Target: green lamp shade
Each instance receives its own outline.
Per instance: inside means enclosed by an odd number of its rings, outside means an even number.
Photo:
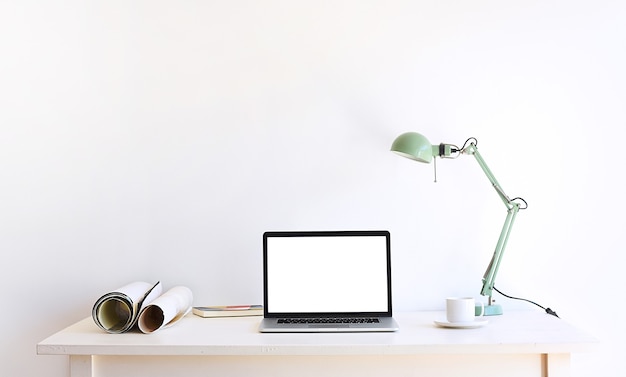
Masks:
[[[402,156],[421,162],[430,163],[433,157],[433,149],[432,145],[427,138],[420,134],[415,132],[409,132],[402,134],[395,139],[390,150]]]

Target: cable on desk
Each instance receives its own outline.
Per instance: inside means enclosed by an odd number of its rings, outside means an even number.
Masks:
[[[527,299],[514,297],[503,293],[494,286],[493,289],[501,295],[510,299],[525,301],[535,305],[543,309],[546,313],[554,316],[558,318],[560,318],[557,314],[556,312],[549,308],[546,308],[538,304],[537,303]]]

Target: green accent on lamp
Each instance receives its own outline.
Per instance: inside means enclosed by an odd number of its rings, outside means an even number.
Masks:
[[[502,306],[494,303],[492,296],[496,277],[505,248],[516,216],[520,209],[527,209],[527,202],[521,198],[510,199],[504,192],[478,151],[476,138],[469,138],[461,148],[451,144],[432,145],[427,138],[417,132],[407,132],[397,137],[392,144],[391,151],[410,159],[421,162],[430,163],[435,157],[446,158],[455,158],[462,154],[473,155],[506,207],[507,215],[492,258],[482,279],[483,283],[481,291],[481,295],[488,297],[488,304],[484,308],[484,315],[502,315]],[[480,314],[480,307],[477,307],[477,314]],[[436,181],[436,164],[435,166],[435,183]]]

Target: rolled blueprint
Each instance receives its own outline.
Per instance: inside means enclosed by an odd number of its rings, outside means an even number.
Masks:
[[[162,295],[147,305],[140,313],[138,321],[138,327],[144,333],[151,333],[160,329],[171,326],[185,316],[191,310],[193,298],[192,292],[189,288],[182,286],[177,286],[172,288]]]
[[[118,289],[104,295],[97,300],[92,310],[92,316],[96,324],[102,329],[110,333],[122,333],[131,329],[135,324],[139,314],[143,307],[161,295],[162,291],[162,286],[160,282],[154,284],[143,282],[133,282]]]

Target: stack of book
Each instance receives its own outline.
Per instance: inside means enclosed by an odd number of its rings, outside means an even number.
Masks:
[[[248,316],[263,316],[263,305],[236,305],[234,306],[205,306],[193,307],[192,311],[196,315],[203,317],[225,317]]]

